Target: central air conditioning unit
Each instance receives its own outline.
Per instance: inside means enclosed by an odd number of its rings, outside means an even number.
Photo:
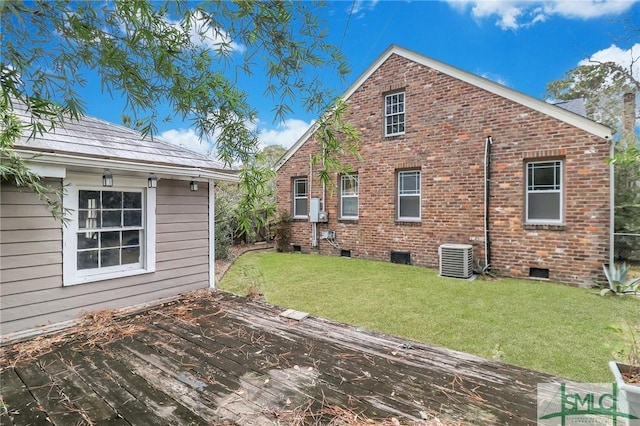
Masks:
[[[444,244],[439,247],[438,251],[440,259],[439,262],[439,274],[442,276],[466,279],[473,277],[473,254],[471,245],[459,244]]]

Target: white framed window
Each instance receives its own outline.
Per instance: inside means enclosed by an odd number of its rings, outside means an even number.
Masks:
[[[359,197],[359,182],[357,174],[352,174],[348,175],[340,175],[340,219],[358,219]]]
[[[118,178],[114,187],[102,187],[99,181],[101,176],[70,175],[65,181],[67,188],[63,203],[70,212],[69,222],[64,229],[63,265],[64,285],[71,285],[104,280],[151,272],[155,271],[155,188],[147,188],[147,179],[138,179]]]
[[[293,218],[307,218],[308,212],[308,178],[293,178]]]
[[[404,134],[405,130],[405,92],[399,92],[391,94],[385,96],[385,136],[391,136]]]
[[[397,174],[397,186],[398,190],[397,207],[397,219],[403,221],[420,221],[421,217],[421,172],[418,170],[411,170],[407,171],[399,171]]]
[[[563,219],[563,163],[560,159],[551,161],[535,161],[526,163],[526,223],[554,224],[561,224]]]

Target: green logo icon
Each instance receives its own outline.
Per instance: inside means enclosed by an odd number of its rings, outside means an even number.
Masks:
[[[630,420],[639,420],[638,425],[640,425],[640,416],[632,410],[639,407],[630,407],[618,388],[617,384],[553,383],[538,384],[538,425],[550,425],[573,426],[590,424],[617,425],[637,425]]]

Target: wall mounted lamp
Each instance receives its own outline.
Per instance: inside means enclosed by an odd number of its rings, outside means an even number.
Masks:
[[[191,181],[190,184],[190,191],[198,191],[198,182],[196,181]]]
[[[158,179],[152,172],[148,178],[148,188],[157,188],[157,185]]]
[[[113,185],[113,176],[109,169],[105,169],[103,173],[102,178],[103,187],[112,187]]]

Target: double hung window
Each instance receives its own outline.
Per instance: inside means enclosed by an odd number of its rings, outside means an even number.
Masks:
[[[78,190],[78,197],[77,265],[78,272],[104,270],[111,268],[127,268],[131,266],[140,267],[142,263],[142,248],[141,243],[144,238],[143,215],[143,194],[141,190],[130,191]]]
[[[308,182],[307,178],[294,178],[293,181],[293,218],[307,218],[308,212],[308,199],[309,195],[308,190]]]
[[[358,219],[359,187],[358,175],[354,174],[349,175],[340,175],[340,217],[343,219]]]
[[[404,134],[405,130],[405,92],[399,92],[391,94],[385,96],[385,106],[384,104],[385,112],[385,136],[392,136]]]
[[[408,171],[399,171],[397,174],[397,219],[403,221],[419,221],[421,218],[421,172],[417,170],[410,170]]]
[[[560,160],[542,161],[528,162],[526,165],[526,222],[531,223],[538,223],[561,224],[563,219],[563,162]]]
[[[71,175],[65,181],[67,189],[63,202],[64,206],[69,212],[69,220],[63,231],[63,269],[64,285],[71,285],[116,278],[155,271],[155,214],[156,188],[147,188],[147,179],[118,178],[118,187],[103,188],[99,180],[82,175]]]

